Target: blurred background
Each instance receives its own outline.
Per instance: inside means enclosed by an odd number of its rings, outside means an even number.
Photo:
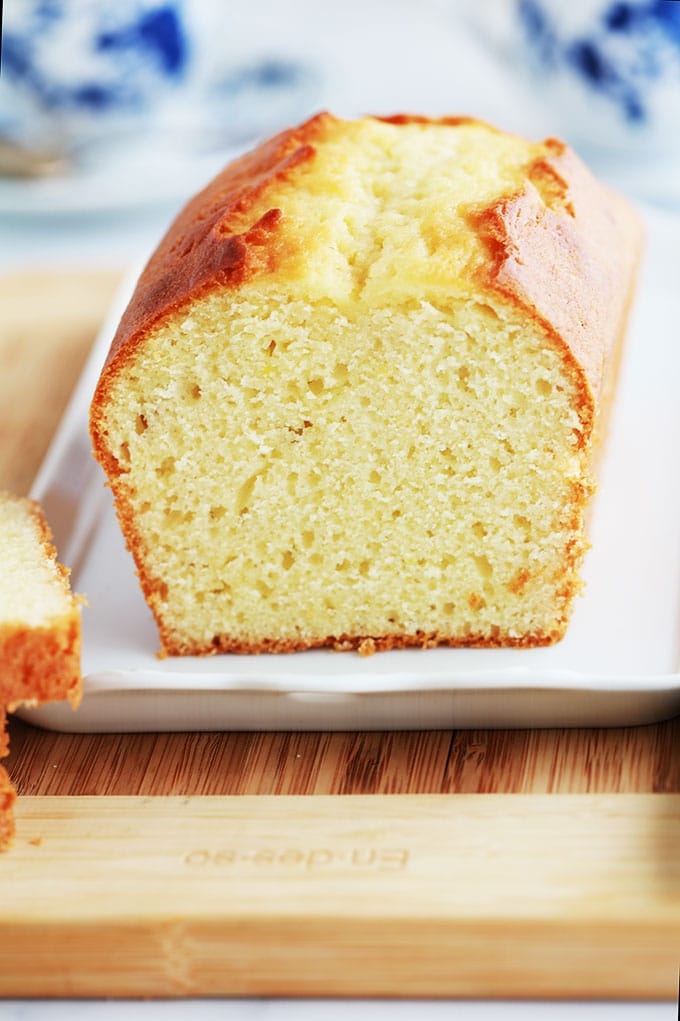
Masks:
[[[469,114],[532,137],[554,134],[571,142],[598,173],[638,199],[668,209],[680,209],[680,1],[669,0],[349,0],[329,4],[319,0],[254,0],[237,4],[205,0],[10,0],[4,4],[0,96],[0,266],[15,267],[35,261],[119,266],[137,258],[155,243],[180,205],[232,156],[279,129],[300,121],[322,108],[350,117],[368,113]]]

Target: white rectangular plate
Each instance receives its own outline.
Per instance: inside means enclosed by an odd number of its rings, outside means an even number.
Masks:
[[[125,287],[97,343],[32,493],[43,503],[64,562],[73,566],[73,585],[90,602],[83,615],[85,695],[78,713],[59,703],[20,713],[32,722],[48,728],[75,732],[164,730],[383,729],[624,725],[651,722],[680,713],[679,649],[680,595],[680,288],[678,265],[680,218],[647,213],[647,244],[591,526],[592,546],[585,563],[586,594],[578,600],[567,637],[555,647],[529,650],[442,649],[384,652],[368,658],[326,650],[280,655],[158,659],[156,627],[139,590],[131,560],[123,545],[102,474],[91,457],[87,423],[89,400],[130,286]]]

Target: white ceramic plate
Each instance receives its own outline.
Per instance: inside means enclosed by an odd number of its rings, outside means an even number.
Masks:
[[[84,701],[76,714],[60,703],[21,713],[41,726],[68,731],[294,729],[348,729],[575,726],[640,724],[680,713],[680,342],[680,281],[677,254],[680,243],[680,219],[649,213],[646,251],[592,523],[592,548],[585,562],[586,594],[579,600],[566,638],[555,647],[530,650],[440,649],[393,651],[367,658],[324,650],[282,655],[158,659],[156,628],[138,587],[130,557],[125,550],[99,468],[90,456],[87,420],[89,400],[129,287],[125,288],[99,340],[35,486],[34,495],[44,503],[63,560],[73,566],[73,586],[89,598],[84,614]]]

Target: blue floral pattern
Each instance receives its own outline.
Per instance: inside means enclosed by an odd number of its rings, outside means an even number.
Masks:
[[[120,2],[104,5],[83,5],[76,24],[63,0],[44,0],[29,8],[29,14],[15,23],[8,19],[2,42],[2,70],[9,82],[20,82],[24,92],[45,111],[79,110],[83,113],[134,110],[143,107],[155,82],[181,80],[187,67],[188,57],[182,21],[182,3],[170,2],[151,6],[140,2]],[[56,73],[55,48],[60,48],[68,59],[69,40],[72,32],[86,33],[89,43],[89,59],[79,68],[67,59],[62,61],[60,73]]]
[[[650,88],[674,63],[678,68],[678,78],[680,82],[680,3],[675,0],[643,0],[639,2],[613,2],[603,8],[598,24],[587,34],[563,34],[548,4],[532,0],[520,0],[519,9],[522,28],[533,49],[537,61],[547,70],[559,70],[565,67],[575,72],[587,87],[609,100],[628,124],[644,124],[650,115],[648,99]]]

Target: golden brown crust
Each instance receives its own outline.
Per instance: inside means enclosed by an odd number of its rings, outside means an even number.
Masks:
[[[357,651],[362,655],[369,655],[375,652],[411,648],[434,648],[440,646],[459,648],[527,648],[552,645],[563,637],[567,622],[565,618],[549,633],[528,633],[518,637],[500,632],[492,638],[487,635],[471,633],[465,637],[452,638],[433,632],[416,632],[412,634],[364,635],[347,635],[299,638],[299,640],[271,639],[260,642],[250,643],[224,635],[215,636],[211,643],[207,645],[183,640],[163,629],[162,622],[158,621],[163,645],[162,655],[201,656],[226,653],[252,655],[271,653],[290,653],[322,648],[332,648],[338,651]]]
[[[565,355],[565,362],[581,395],[580,414],[583,430],[582,439],[590,437],[605,376],[623,330],[641,244],[641,226],[636,214],[624,200],[595,181],[578,157],[564,143],[549,138],[545,144],[549,154],[534,161],[527,168],[527,186],[520,193],[503,198],[489,207],[471,210],[469,216],[489,250],[490,260],[480,282],[482,286],[499,292],[535,319]]]
[[[8,735],[6,730],[7,720],[5,709],[0,705],[0,758],[5,757],[9,751],[9,744]]]
[[[0,766],[0,852],[8,847],[14,835],[15,827],[12,811],[16,798],[16,792],[4,767]],[[8,736],[6,730],[6,715],[4,709],[0,706],[0,758],[5,757],[9,752]]]
[[[464,125],[482,125],[490,130],[497,132],[496,128],[476,118],[462,115],[451,115],[434,118],[416,114],[397,113],[397,114],[377,116],[375,119],[382,122],[399,126],[412,124],[433,125],[450,126],[454,127]]]
[[[79,703],[81,693],[80,650],[80,623],[78,613],[74,610],[73,614],[53,620],[48,628],[32,628],[15,625],[0,626],[0,660],[2,664],[2,674],[0,678],[0,702],[10,708],[24,702],[35,704],[50,701],[68,699],[74,707]]]
[[[15,834],[15,824],[12,810],[16,800],[16,792],[5,769],[0,764],[0,851],[7,849],[10,845]]]

